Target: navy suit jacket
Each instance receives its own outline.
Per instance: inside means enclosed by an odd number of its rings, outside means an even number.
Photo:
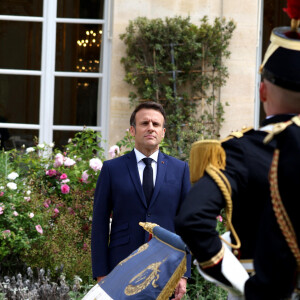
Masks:
[[[168,230],[175,232],[174,219],[190,187],[189,171],[187,163],[174,158],[159,152],[157,164],[157,173],[155,185],[153,193],[149,207],[147,207],[146,201],[139,176],[135,152],[133,151],[125,155],[104,162],[96,187],[94,201],[92,229],[92,266],[94,278],[107,275],[118,263],[129,255],[140,246],[148,241],[149,235],[139,224],[139,222],[153,222]],[[190,277],[190,255],[188,255],[188,270],[185,276]],[[109,235],[109,219],[113,213],[111,228],[111,232]]]

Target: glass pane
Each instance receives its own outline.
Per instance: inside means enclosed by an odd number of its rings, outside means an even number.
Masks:
[[[55,144],[55,148],[57,148],[61,150],[62,151],[66,150],[65,146],[71,141],[69,140],[74,138],[76,133],[78,133],[78,131],[64,131],[54,130],[53,133],[53,140]],[[82,130],[79,131],[82,132]]]
[[[37,70],[41,70],[41,40],[42,24],[35,22],[24,22],[4,21],[0,21],[0,68],[16,69]]]
[[[102,37],[102,25],[71,24],[57,24],[57,35],[56,58],[56,71],[67,71],[90,72],[99,72],[100,53]]]
[[[39,111],[40,103],[39,105],[40,89],[40,76],[7,75],[0,75],[0,117],[5,120],[0,122],[16,123],[35,124],[39,124]]]
[[[54,122],[55,125],[91,126],[96,126],[97,122],[97,117],[98,107],[97,103],[98,93],[98,79],[90,78],[61,78],[59,77],[55,79]]]
[[[20,149],[24,144],[26,148],[34,146],[35,146],[35,141],[37,141],[38,135],[38,130],[18,129],[6,129],[6,134],[7,133],[8,133],[8,137],[4,140],[3,139],[3,144],[2,143],[2,138],[1,141],[1,145],[3,145],[4,145],[4,149],[6,150],[15,149]],[[5,129],[0,129],[0,131],[5,130]]]
[[[76,131],[53,131],[53,140],[55,144],[55,148],[59,148],[60,150],[64,150],[63,146],[64,147],[67,143],[68,144],[69,139],[71,138],[71,139],[75,137]]]
[[[57,13],[58,18],[74,18],[95,19],[103,19],[103,14],[104,0],[58,0]]]
[[[41,0],[22,0],[24,1],[16,0],[1,0],[0,3],[0,14],[6,15],[27,16],[36,16],[41,17],[43,12],[43,1]]]

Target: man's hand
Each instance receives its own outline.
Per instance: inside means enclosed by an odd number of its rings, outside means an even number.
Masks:
[[[187,280],[186,278],[181,278],[178,283],[176,288],[175,291],[174,296],[175,294],[175,298],[171,299],[174,300],[179,300],[183,297],[186,292],[186,288]]]
[[[103,278],[104,280],[105,276],[100,276],[102,277],[97,277],[97,283],[99,283]]]

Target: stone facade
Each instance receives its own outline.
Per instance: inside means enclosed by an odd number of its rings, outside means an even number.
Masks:
[[[228,102],[229,106],[225,107],[225,122],[221,130],[221,137],[225,137],[230,131],[234,131],[246,126],[254,126],[255,102],[260,100],[255,99],[257,83],[257,48],[259,44],[259,34],[260,25],[259,11],[260,1],[246,0],[242,1],[234,0],[229,1],[221,0],[131,0],[125,1],[119,0],[115,0],[113,14],[113,33],[111,63],[110,94],[110,103],[109,146],[114,144],[123,137],[127,128],[129,128],[129,119],[132,108],[130,108],[128,96],[129,92],[132,87],[123,81],[124,75],[124,69],[120,62],[121,57],[124,56],[125,46],[118,36],[125,31],[129,21],[141,16],[145,16],[148,18],[161,18],[177,16],[179,15],[184,17],[191,16],[191,21],[195,24],[199,24],[202,17],[206,15],[212,23],[215,17],[224,17],[228,20],[233,19],[237,26],[234,32],[230,45],[231,57],[225,62],[228,67],[229,75],[226,86],[221,89],[220,93],[221,101],[224,103]]]

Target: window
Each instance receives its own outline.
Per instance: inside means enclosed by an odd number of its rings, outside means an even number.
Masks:
[[[0,124],[1,148],[10,149],[24,145],[28,147],[33,145],[35,136],[41,142],[50,143],[54,141],[55,145],[59,147],[64,144],[85,126],[101,132],[104,139],[107,139],[108,90],[109,58],[111,41],[108,35],[109,25],[107,21],[111,3],[104,0],[0,0]]]

